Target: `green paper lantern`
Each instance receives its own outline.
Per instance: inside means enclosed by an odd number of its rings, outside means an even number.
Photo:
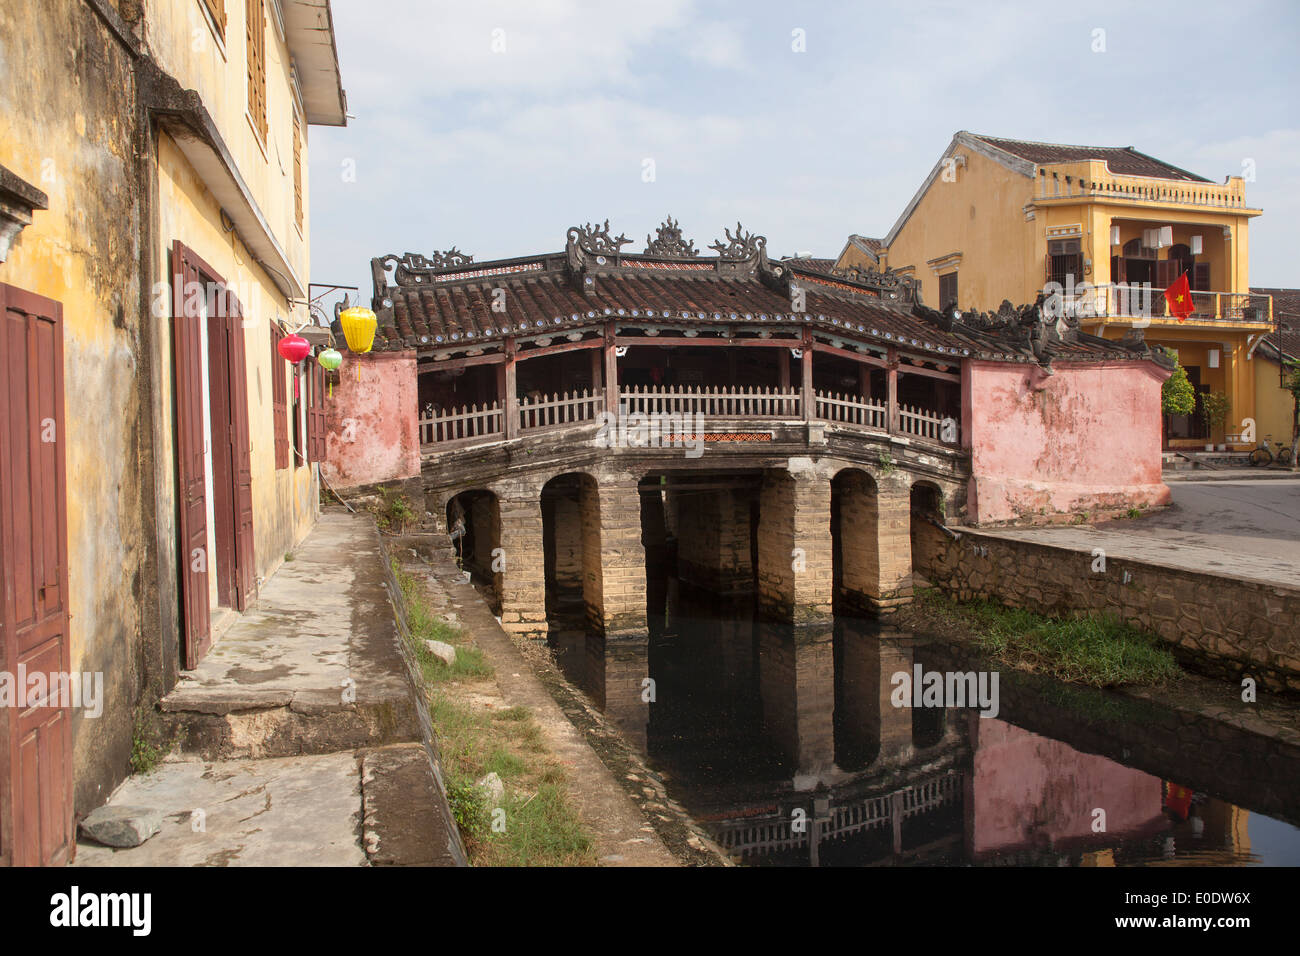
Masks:
[[[318,361],[321,366],[327,370],[332,371],[340,367],[342,360],[342,356],[340,352],[333,348],[327,348],[319,353],[318,357]]]

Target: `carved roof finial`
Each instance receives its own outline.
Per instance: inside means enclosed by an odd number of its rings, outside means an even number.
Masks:
[[[724,235],[727,240],[725,245],[721,239],[716,241],[708,247],[716,250],[720,258],[729,259],[748,259],[758,254],[764,250],[766,245],[766,237],[758,236],[744,230],[739,221],[734,235],[729,229],[724,228]]]
[[[700,253],[695,247],[693,240],[683,240],[681,226],[669,215],[665,221],[657,229],[657,237],[653,241],[647,234],[647,244],[644,254],[671,257],[697,257]]]

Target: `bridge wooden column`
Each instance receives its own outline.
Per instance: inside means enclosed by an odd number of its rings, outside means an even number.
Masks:
[[[616,346],[615,341],[615,326],[613,322],[608,322],[605,327],[604,344],[602,351],[604,373],[603,382],[605,393],[605,409],[612,414],[616,414],[619,406],[619,395]]]

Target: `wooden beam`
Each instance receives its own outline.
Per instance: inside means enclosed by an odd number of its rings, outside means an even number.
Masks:
[[[519,352],[515,355],[517,361],[523,361],[528,359],[558,354],[575,350],[590,349],[601,349],[604,343],[602,338],[573,342],[566,342]]]
[[[506,356],[502,353],[494,353],[476,356],[468,356],[463,358],[421,363],[417,363],[417,374],[455,369],[481,365],[502,364],[506,361]]]
[[[836,356],[858,362],[862,364],[883,368],[887,366],[886,360],[875,356],[844,349],[814,341],[813,346],[814,351]]]
[[[908,375],[919,375],[952,382],[956,383],[960,383],[961,377],[959,373],[943,372],[933,369],[902,364],[900,366],[900,373]]]
[[[621,347],[671,346],[677,347],[690,346],[768,347],[799,347],[799,338],[699,338],[677,337],[632,337],[624,336],[616,338],[616,344]]]

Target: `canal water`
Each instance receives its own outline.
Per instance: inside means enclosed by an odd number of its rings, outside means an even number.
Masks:
[[[995,688],[988,673],[979,699],[978,666],[941,641],[880,626],[876,621],[837,617],[833,626],[797,628],[757,621],[751,601],[698,592],[670,581],[651,591],[650,643],[644,655],[631,655],[623,686],[639,687],[647,666],[654,700],[633,713],[633,739],[644,739],[649,765],[665,779],[669,792],[740,864],[815,866],[908,865],[1300,865],[1300,748],[1212,720],[1121,695],[1002,671]],[[924,687],[930,674],[973,673],[974,708],[930,697],[928,706],[896,706],[903,673]],[[573,683],[591,690],[595,652],[580,631],[555,629],[551,640],[561,667]],[[598,670],[608,684],[619,655],[610,655]]]

